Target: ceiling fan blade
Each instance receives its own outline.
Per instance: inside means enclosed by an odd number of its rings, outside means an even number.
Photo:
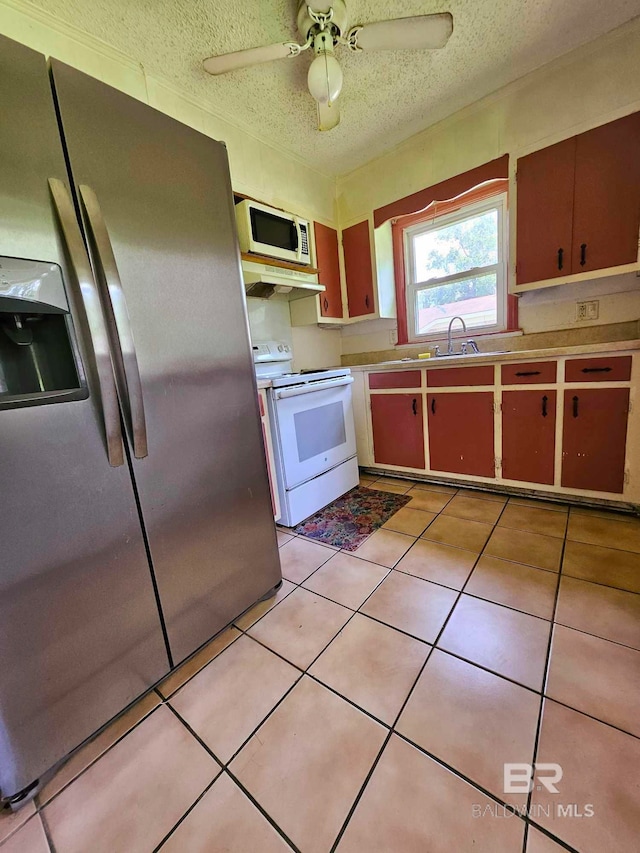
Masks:
[[[323,103],[317,102],[318,122],[318,129],[321,131],[327,131],[336,127],[340,121],[340,113],[337,100],[330,103]]]
[[[213,75],[218,75],[255,65],[294,56],[299,53],[299,45],[292,43],[280,43],[262,47],[242,50],[208,58],[203,62],[204,70]]]
[[[366,51],[404,49],[435,49],[444,47],[453,31],[453,16],[449,13],[408,17],[372,23],[352,28],[347,37],[350,47],[355,50],[361,49]]]

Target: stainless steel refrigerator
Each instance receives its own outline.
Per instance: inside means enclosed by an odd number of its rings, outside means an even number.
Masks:
[[[82,73],[9,40],[0,37],[0,573],[0,798],[19,802],[56,763],[247,608],[277,586],[281,579],[260,428],[226,150],[224,146]]]

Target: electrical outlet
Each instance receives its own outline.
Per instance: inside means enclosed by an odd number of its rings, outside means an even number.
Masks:
[[[390,344],[395,346],[398,342],[398,335],[397,330],[393,329],[389,331],[389,336]]]
[[[599,316],[599,300],[594,300],[590,301],[576,302],[576,321],[584,321],[597,320]]]

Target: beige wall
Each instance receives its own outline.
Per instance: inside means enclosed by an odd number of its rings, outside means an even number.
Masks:
[[[38,51],[67,63],[140,100],[215,139],[225,141],[228,150],[233,187],[237,191],[293,211],[304,217],[335,225],[335,179],[312,169],[296,157],[286,154],[261,140],[239,129],[231,122],[213,113],[206,104],[178,91],[168,83],[148,75],[134,57],[128,57],[97,39],[59,22],[52,16],[20,0],[0,0],[0,32]],[[320,332],[315,328],[294,330],[298,367],[329,366],[340,362],[340,332],[327,330]],[[275,323],[272,335],[281,332],[281,325]]]
[[[412,138],[385,155],[338,179],[337,188],[338,214],[342,228],[361,220],[376,208],[509,152],[512,176],[518,157],[636,110],[640,110],[640,18],[623,27],[521,79]],[[526,293],[520,299],[520,323],[525,333],[584,327],[589,324],[575,322],[575,303],[578,298],[600,299],[600,317],[596,324],[613,324],[640,318],[640,279],[632,274],[575,285],[569,285]],[[343,330],[343,354],[388,349],[395,324],[386,320],[349,326]],[[513,234],[515,206],[512,202],[510,227]],[[513,251],[509,271],[516,264]]]

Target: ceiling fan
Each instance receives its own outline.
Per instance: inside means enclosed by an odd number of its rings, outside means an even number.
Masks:
[[[349,27],[345,0],[312,0],[312,6],[305,0],[300,0],[297,17],[297,26],[305,43],[286,42],[238,51],[208,58],[203,62],[205,71],[213,75],[219,75],[239,69],[280,59],[292,58],[311,48],[315,56],[308,69],[308,87],[317,104],[319,130],[324,131],[334,128],[341,121],[337,101],[343,85],[342,70],[334,54],[335,46],[344,45],[353,52],[404,49],[435,49],[444,47],[453,31],[453,19],[450,12],[401,18]]]

